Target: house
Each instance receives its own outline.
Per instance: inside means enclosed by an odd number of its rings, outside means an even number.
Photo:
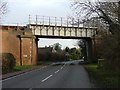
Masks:
[[[58,52],[52,47],[48,46],[50,47],[46,47],[38,48],[38,61],[64,61],[66,58],[65,52],[64,51]]]

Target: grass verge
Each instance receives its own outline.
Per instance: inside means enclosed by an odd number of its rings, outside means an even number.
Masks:
[[[16,66],[14,69],[17,71],[19,71],[27,69],[31,69],[37,66],[33,65],[24,65],[22,66]]]
[[[93,84],[94,82],[95,87],[100,88],[120,88],[120,74],[114,71],[106,70],[103,68],[98,68],[98,65],[96,64],[87,64],[89,65],[84,65],[86,69],[87,70],[89,75],[92,82]]]
[[[14,69],[7,71],[2,71],[2,75],[3,74],[11,73],[24,70],[29,69],[35,68],[37,66],[33,65],[24,65],[22,66],[15,66]]]

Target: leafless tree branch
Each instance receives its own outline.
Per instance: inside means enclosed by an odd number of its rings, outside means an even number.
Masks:
[[[75,10],[77,14],[78,15],[79,15],[82,20],[83,18],[83,21],[85,21],[89,20],[94,17],[97,17],[102,20],[107,24],[108,24],[113,27],[115,27],[114,30],[116,27],[114,26],[118,26],[119,28],[120,24],[118,22],[118,9],[119,11],[118,7],[118,3],[114,2],[100,2],[100,0],[95,1],[97,2],[93,2],[90,0],[83,0],[85,1],[81,0],[73,0],[74,2],[73,7]],[[112,31],[110,30],[110,32],[114,32]]]
[[[0,0],[0,19],[1,19],[3,15],[7,12],[7,2]]]

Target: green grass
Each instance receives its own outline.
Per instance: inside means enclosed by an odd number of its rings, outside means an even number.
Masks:
[[[19,71],[27,69],[31,69],[35,67],[35,65],[24,65],[22,66],[16,66],[14,69],[17,71]]]
[[[90,65],[85,65],[85,67],[89,74],[91,79],[94,79],[91,81],[94,81],[94,83],[97,87],[108,88],[116,88],[120,87],[120,74],[119,74],[116,72],[108,70],[106,70],[103,68],[98,68],[97,64],[88,64]]]
[[[2,71],[2,75],[3,74],[11,73],[24,70],[29,69],[31,69],[37,66],[33,65],[24,65],[22,66],[15,66],[14,69],[13,69],[9,71]]]

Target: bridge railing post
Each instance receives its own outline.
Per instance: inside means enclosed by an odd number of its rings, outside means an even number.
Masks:
[[[57,19],[55,16],[55,26],[57,26],[57,21],[56,23]]]
[[[29,26],[31,23],[31,15],[29,15]]]
[[[61,28],[62,26],[62,16],[61,18]]]
[[[50,25],[51,22],[50,21],[50,16],[49,19],[49,27]]]
[[[67,18],[67,28],[68,26],[68,16]]]
[[[74,18],[72,18],[72,27],[74,27]]]
[[[38,16],[36,14],[36,25],[37,27],[38,20]]]
[[[43,17],[43,21],[42,19],[43,25],[44,27],[44,15]]]

